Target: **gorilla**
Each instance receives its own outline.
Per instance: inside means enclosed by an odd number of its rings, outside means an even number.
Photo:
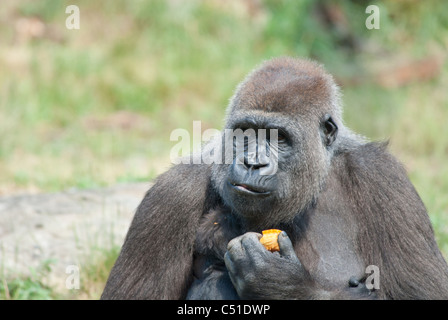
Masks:
[[[239,86],[229,104],[224,131],[208,145],[225,145],[225,130],[267,130],[278,133],[256,140],[256,151],[265,147],[273,161],[261,161],[262,156],[249,159],[248,142],[244,141],[243,154],[232,153],[231,161],[195,164],[183,163],[175,165],[157,178],[137,209],[118,258],[111,271],[101,299],[448,299],[448,267],[436,243],[433,230],[425,207],[402,166],[387,150],[387,143],[371,142],[349,130],[343,123],[340,92],[332,77],[317,63],[304,59],[282,57],[268,60],[249,74]],[[273,228],[282,230],[278,237],[279,252],[270,252],[260,243],[261,231]],[[371,270],[377,271],[373,281]]]

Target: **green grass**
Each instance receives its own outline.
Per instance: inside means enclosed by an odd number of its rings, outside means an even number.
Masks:
[[[437,77],[430,81],[410,83],[398,88],[383,88],[369,72],[377,72],[376,62],[391,69],[399,62],[417,59],[436,53],[444,54],[448,41],[448,10],[444,1],[380,3],[382,29],[370,31],[365,28],[365,2],[343,1],[338,8],[347,14],[339,27],[326,28],[316,15],[316,1],[262,1],[261,6],[249,7],[242,1],[115,1],[107,5],[85,0],[76,1],[81,13],[81,30],[66,30],[65,25],[65,8],[69,3],[53,0],[3,0],[0,18],[0,194],[29,191],[55,191],[73,187],[88,188],[121,182],[150,180],[169,167],[169,152],[174,143],[169,140],[170,132],[177,128],[191,129],[193,120],[202,120],[202,129],[222,127],[227,103],[235,87],[252,68],[271,56],[290,55],[306,56],[319,60],[340,80],[358,78],[362,81],[355,86],[342,81],[346,124],[356,131],[373,139],[390,139],[391,150],[405,165],[430,214],[440,247],[448,257],[448,167],[446,163],[448,152],[448,104],[445,96],[448,83],[448,68],[445,64]],[[43,285],[39,294],[26,278],[10,284],[10,297],[35,296],[53,298]],[[347,36],[357,39],[360,46],[357,50],[342,45]],[[31,35],[30,30],[41,22],[46,27],[43,34]],[[91,253],[99,259],[112,259],[98,248]],[[25,23],[26,29],[19,28],[19,17]],[[91,276],[103,271],[92,269]]]
[[[83,257],[82,263],[79,267],[79,288],[70,289],[53,287],[47,279],[52,271],[53,260],[43,261],[38,268],[30,270],[29,274],[4,275],[0,277],[0,300],[55,300],[92,299],[96,300],[100,298],[103,289],[110,272],[120,251],[120,245],[115,245],[109,248],[101,247],[95,247],[89,248],[89,256]],[[71,274],[67,273],[67,277]]]
[[[4,276],[3,271],[2,274],[0,288],[0,300],[51,300],[56,298],[57,296],[52,288],[45,284],[45,279],[51,271],[52,260],[47,260],[42,262],[38,268],[30,270],[30,275],[26,276],[17,276],[10,279]]]

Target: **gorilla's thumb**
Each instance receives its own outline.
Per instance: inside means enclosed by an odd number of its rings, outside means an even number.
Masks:
[[[298,259],[293,247],[292,243],[285,231],[283,231],[279,234],[278,239],[278,240],[280,251],[280,255],[286,258],[291,259]]]

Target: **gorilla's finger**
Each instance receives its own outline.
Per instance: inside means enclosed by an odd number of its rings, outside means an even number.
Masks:
[[[233,252],[242,251],[243,249],[241,244],[242,236],[240,236],[235,238],[231,240],[230,240],[227,246],[227,250],[230,252],[231,251]]]
[[[279,234],[278,239],[278,240],[280,251],[280,255],[285,258],[297,260],[298,262],[298,259],[291,241],[285,231],[283,231]]]
[[[231,257],[228,251],[227,251],[224,256],[224,260],[226,267],[230,274],[232,274],[236,272],[236,268],[234,262],[233,262]]]
[[[251,260],[258,259],[262,257],[266,252],[265,248],[263,246],[259,241],[262,236],[261,234],[252,232],[248,232],[242,237],[241,244],[246,256]]]
[[[227,270],[228,270],[228,274],[232,283],[235,288],[238,288],[239,286],[240,280],[239,280],[237,267],[233,261],[232,260],[229,253],[227,251],[224,256],[224,260]]]
[[[247,250],[250,249],[251,249],[257,246],[262,246],[259,240],[262,236],[261,234],[253,232],[247,232],[249,233],[245,233],[242,237],[241,243],[243,248]]]

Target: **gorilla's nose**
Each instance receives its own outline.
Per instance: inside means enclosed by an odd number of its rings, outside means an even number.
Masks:
[[[263,167],[268,166],[269,163],[267,161],[266,163],[262,162],[258,159],[257,158],[257,154],[254,152],[248,152],[244,157],[244,164],[247,169],[259,169]]]

